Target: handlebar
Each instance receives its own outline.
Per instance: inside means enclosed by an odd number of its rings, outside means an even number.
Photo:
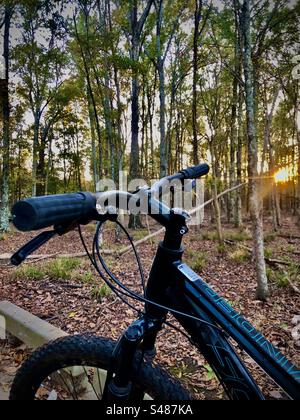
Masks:
[[[52,226],[57,226],[65,224],[70,224],[80,220],[85,221],[93,220],[96,212],[96,196],[90,193],[81,193],[58,195],[31,198],[17,202],[13,207],[12,214],[14,226],[19,230],[25,232],[38,230]]]
[[[13,222],[17,229],[25,232],[38,230],[52,226],[59,227],[63,225],[88,223],[90,221],[100,219],[96,209],[97,201],[97,195],[86,192],[78,192],[80,193],[57,195],[31,198],[18,202],[14,205],[12,210]],[[208,174],[210,168],[206,163],[201,165],[189,168],[181,171],[173,176],[167,177],[157,183],[156,187],[160,185],[162,182],[176,180],[194,179],[199,178]],[[138,192],[136,195],[117,191],[109,193],[102,193],[103,196],[111,194],[118,196],[126,194],[130,200],[132,198],[139,200]],[[153,199],[149,206],[163,208],[157,203],[153,203]],[[154,190],[147,190],[149,195]],[[155,216],[154,219],[159,220]]]
[[[200,165],[188,168],[184,170],[180,171],[180,175],[181,173],[184,177],[184,179],[198,179],[208,174],[210,170],[210,168],[208,164],[200,164]]]

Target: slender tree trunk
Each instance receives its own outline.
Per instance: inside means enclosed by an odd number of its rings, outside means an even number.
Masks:
[[[264,252],[264,240],[263,225],[261,211],[261,200],[259,196],[257,176],[258,176],[257,159],[258,155],[257,150],[257,142],[255,116],[254,95],[253,65],[251,55],[252,51],[251,28],[250,0],[244,0],[242,16],[242,31],[244,40],[243,59],[244,63],[245,83],[246,106],[247,122],[248,146],[248,164],[249,186],[250,195],[249,200],[252,223],[254,248],[254,256],[256,265],[257,283],[257,298],[260,300],[266,300],[269,294],[268,281],[266,271],[266,266]]]
[[[168,145],[166,139],[166,117],[165,94],[165,78],[164,63],[160,63],[158,67],[159,78],[160,84],[160,133],[161,137],[160,148],[160,176],[161,178],[166,176],[168,171]]]
[[[4,69],[4,78],[0,82],[0,90],[2,90],[2,104],[3,126],[3,157],[2,180],[1,196],[0,219],[0,230],[4,232],[9,231],[9,173],[10,151],[10,118],[9,95],[9,50],[10,28],[12,13],[10,6],[6,4],[5,8],[4,25],[4,51],[3,55],[5,68]]]
[[[41,196],[45,195],[45,156],[46,150],[45,152],[46,143],[46,139],[44,135],[44,133],[42,133],[38,150],[38,154],[37,173],[37,177],[36,194],[37,196]]]
[[[91,150],[92,155],[91,157],[93,177],[94,191],[97,191],[97,185],[99,181],[99,176],[98,172],[97,159],[96,137],[95,117],[93,111],[93,107],[91,99],[88,90],[87,92],[88,105],[89,115],[90,128],[91,138]]]
[[[274,96],[272,105],[270,113],[268,111],[267,104],[265,109],[266,115],[265,114],[266,121],[265,126],[264,141],[269,149],[269,153],[270,169],[271,175],[273,176],[275,172],[275,163],[271,131],[273,116],[275,109],[276,102],[279,94],[279,89]],[[273,220],[274,231],[282,226],[281,215],[280,201],[276,184],[273,180],[272,196],[271,199],[272,204]]]
[[[234,0],[236,35],[235,53],[236,57],[235,65],[236,71],[236,76],[238,75],[240,81],[238,83],[238,99],[237,124],[236,167],[236,182],[239,186],[242,182],[242,159],[243,155],[244,133],[244,120],[243,115],[244,93],[243,87],[241,82],[242,78],[242,43],[239,19],[239,15],[238,6],[237,0]],[[235,222],[235,226],[241,230],[243,224],[242,209],[242,193],[241,189],[238,189],[235,194],[235,210],[234,214]]]
[[[154,178],[155,176],[155,163],[154,142],[154,128],[153,124],[154,116],[155,103],[154,96],[154,92],[156,91],[157,81],[157,72],[155,71],[154,83],[153,86],[149,85],[148,83],[147,87],[147,97],[148,117],[149,121],[150,141],[151,163],[151,177]]]
[[[114,78],[116,90],[117,108],[117,123],[118,145],[118,168],[120,173],[123,169],[123,161],[124,149],[126,145],[126,144],[123,139],[122,132],[122,111],[121,92],[119,79],[117,67],[115,65],[114,67]]]
[[[145,23],[153,3],[153,0],[148,0],[147,4],[139,20],[138,17],[138,0],[132,0],[132,6],[130,12],[131,38],[131,46],[130,57],[133,63],[132,70],[132,82],[131,113],[132,117],[131,126],[131,130],[132,134],[131,139],[130,173],[130,180],[137,179],[140,173],[139,162],[139,121],[140,117],[139,108],[139,71],[137,67],[140,55],[141,39],[141,34]],[[143,227],[140,216],[130,215],[129,227],[135,229]]]
[[[192,116],[193,138],[193,159],[194,165],[199,165],[199,155],[198,132],[198,94],[197,87],[198,89],[199,67],[198,63],[199,59],[199,47],[200,29],[200,25],[202,14],[202,10],[203,4],[202,0],[195,0],[195,10],[194,21],[195,23],[193,41],[193,95]]]
[[[244,101],[242,89],[240,85],[239,92],[239,100],[238,123],[238,132],[237,155],[237,185],[240,185],[242,182],[242,166],[243,146],[244,132],[243,109],[243,101]],[[241,228],[243,224],[242,209],[242,193],[240,189],[236,193],[236,203],[235,220],[235,224],[237,228]]]
[[[221,217],[221,210],[220,203],[218,197],[218,188],[217,184],[218,178],[216,164],[215,142],[215,138],[212,138],[210,142],[210,147],[212,159],[212,172],[213,178],[212,193],[214,201],[213,202],[213,206],[215,214],[215,222],[218,236],[219,244],[223,246],[224,240]]]
[[[131,82],[132,86],[131,90],[132,94],[131,101],[131,132],[132,133],[131,142],[130,174],[131,179],[137,178],[139,174],[139,73],[137,68],[137,64],[139,60],[140,36],[138,32],[138,8],[137,1],[135,0],[132,5],[131,16],[132,41],[131,50],[131,59],[134,64],[132,70],[132,80]]]
[[[38,161],[39,143],[40,121],[40,111],[35,111],[34,116],[34,129],[33,144],[33,148],[32,169],[32,196],[36,198],[37,192],[37,173]]]
[[[167,140],[169,147],[169,161],[168,165],[171,172],[171,173],[175,172],[173,160],[174,151],[173,150],[173,143],[172,139],[174,114],[174,110],[176,95],[176,82],[175,65],[172,71],[171,93],[170,105],[169,118],[167,132]]]
[[[51,134],[49,138],[48,155],[48,159],[46,172],[45,183],[45,195],[48,195],[49,186],[49,182],[50,174],[52,166],[52,154],[53,154],[52,150],[53,138],[53,134]]]
[[[94,113],[96,126],[96,131],[98,139],[99,157],[99,176],[101,177],[103,174],[103,145],[102,138],[100,121],[97,108],[97,104],[95,96],[93,90],[91,81],[90,68],[83,48],[78,30],[77,24],[75,16],[73,20],[76,36],[77,41],[80,48],[81,57],[83,62],[85,76],[86,78],[88,93],[88,95],[91,101]]]
[[[138,70],[135,65],[132,71],[132,87],[131,110],[131,130],[132,134],[131,141],[130,169],[130,179],[133,180],[138,178],[140,174],[139,157],[139,119],[140,115],[139,110],[139,77]],[[139,47],[140,43],[139,36],[136,31],[135,26],[137,26],[137,5],[134,7],[132,19],[133,34],[132,45],[131,57],[134,63],[137,63],[139,59]],[[141,218],[139,215],[130,215],[129,228],[137,229],[142,227]]]
[[[139,175],[139,82],[138,77],[137,70],[132,71],[134,74],[132,80],[132,102],[131,111],[132,115],[131,128],[132,132],[131,147],[130,172],[131,179],[136,179]],[[136,47],[133,48],[136,50]]]
[[[296,214],[297,212],[297,223],[300,228],[300,81],[298,81],[298,85],[296,91],[295,112],[295,120],[296,134],[297,140],[298,156],[297,173],[298,177],[297,184],[297,203],[296,205],[297,209]]]
[[[235,67],[235,75],[233,81],[233,94],[232,99],[231,122],[230,149],[230,168],[229,173],[230,183],[230,188],[233,188],[236,184],[236,157],[237,141],[238,133],[237,120],[238,98],[238,76],[240,68],[238,46],[236,46],[235,59],[236,62]],[[236,198],[236,192],[229,194],[229,222],[231,221],[234,214],[234,210]],[[236,36],[238,40],[238,32]]]

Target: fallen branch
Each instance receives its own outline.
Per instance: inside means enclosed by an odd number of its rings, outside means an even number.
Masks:
[[[289,239],[300,239],[300,236],[286,233],[282,233],[278,235],[280,238]]]
[[[296,264],[292,262],[289,262],[281,260],[275,259],[265,258],[266,262],[270,265],[273,266],[280,265],[285,266],[289,266],[293,265],[300,266],[299,264]]]
[[[300,256],[300,252],[298,251],[286,251],[283,253],[287,254],[291,254],[295,255]]]
[[[49,254],[41,255],[43,254],[37,255],[31,255],[26,259],[28,260],[32,260],[35,262],[37,262],[48,259],[53,259],[58,257],[61,258],[82,258],[87,256],[86,253],[68,254],[62,254],[57,253],[53,254]],[[10,260],[13,255],[14,254],[3,254],[1,255],[0,256],[0,261],[6,262]],[[114,253],[114,251],[104,250],[103,249],[103,254],[108,255],[110,255]]]
[[[274,267],[275,266],[279,265],[284,266],[288,266],[293,265],[300,266],[300,264],[297,264],[290,262],[282,260],[267,258],[269,257],[265,257],[265,260],[267,264]],[[253,254],[253,249],[244,245],[231,240],[225,240],[224,242],[229,245],[234,246],[238,246],[243,249],[244,249],[250,253]]]
[[[290,286],[295,293],[300,294],[300,289],[296,286],[295,285],[288,277],[287,275],[287,279],[288,281]]]

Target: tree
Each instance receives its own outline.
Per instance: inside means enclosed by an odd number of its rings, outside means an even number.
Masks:
[[[9,177],[10,171],[9,167],[10,159],[10,115],[9,92],[9,77],[10,55],[10,33],[11,21],[14,9],[12,2],[6,2],[5,7],[3,24],[4,26],[4,44],[3,51],[4,65],[2,69],[0,68],[0,79],[1,104],[3,121],[3,144],[2,148],[3,152],[3,161],[1,193],[0,222],[0,230],[5,232],[9,230]]]
[[[138,66],[141,49],[141,44],[143,43],[142,32],[154,0],[148,0],[139,18],[138,13],[138,0],[129,0],[129,24],[130,28],[129,32],[130,40],[130,58],[132,63],[131,90],[131,143],[130,166],[130,179],[137,179],[140,173],[139,166],[139,121],[140,117],[139,96],[140,89],[139,82],[139,71]],[[130,223],[130,227],[142,227],[141,222],[139,217],[131,217]]]
[[[63,73],[67,58],[66,53],[62,49],[61,41],[63,36],[63,24],[61,16],[55,8],[55,5],[47,1],[34,3],[25,3],[20,6],[20,11],[24,18],[22,26],[22,41],[14,50],[15,69],[18,73],[21,79],[18,88],[19,95],[23,98],[30,108],[33,118],[33,128],[32,177],[32,195],[34,196],[43,194],[45,186],[43,176],[44,172],[46,140],[45,136],[41,135],[41,125],[45,114],[51,103],[59,93],[63,80]],[[44,31],[44,38],[42,38],[41,29]],[[45,14],[49,17],[45,20]]]
[[[203,0],[194,0],[195,5],[194,12],[194,21],[193,44],[193,92],[192,115],[193,137],[193,161],[194,165],[199,165],[199,137],[198,133],[199,129],[198,113],[199,99],[198,91],[199,71],[199,45],[201,37],[205,29],[212,7],[212,2],[208,10],[204,15],[203,11],[204,7],[203,4]],[[200,24],[203,19],[202,25]]]
[[[258,170],[257,166],[258,158],[258,149],[256,129],[255,114],[254,89],[254,76],[252,58],[251,18],[250,7],[250,0],[244,0],[241,19],[241,28],[244,43],[243,48],[243,57],[245,80],[245,94],[246,106],[247,126],[248,148],[248,166],[249,188],[249,196],[251,219],[252,223],[254,248],[253,249],[256,266],[257,284],[257,298],[260,300],[267,300],[269,292],[264,253],[264,240],[263,225],[261,211],[262,207],[258,189]]]
[[[151,60],[153,61],[157,71],[159,79],[160,116],[159,126],[160,128],[160,176],[161,178],[166,176],[168,171],[168,147],[166,133],[166,113],[165,64],[176,30],[178,29],[179,21],[182,16],[183,12],[187,5],[187,1],[182,2],[178,11],[177,8],[177,4],[172,0],[155,0],[154,2],[156,13],[156,50],[155,59]],[[176,16],[172,20],[172,16]]]

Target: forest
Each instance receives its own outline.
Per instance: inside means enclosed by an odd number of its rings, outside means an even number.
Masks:
[[[113,180],[118,188],[121,175],[125,173],[129,180],[144,179],[148,184],[186,168],[207,162],[211,169],[204,182],[205,214],[203,226],[190,228],[194,236],[190,243],[195,247],[196,237],[209,242],[214,256],[199,257],[200,246],[189,253],[196,271],[210,275],[214,262],[216,276],[223,277],[218,270],[229,272],[237,267],[240,280],[235,283],[249,299],[280,307],[280,293],[285,293],[293,314],[299,314],[300,274],[299,254],[300,224],[300,1],[294,0],[67,0],[0,0],[0,195],[0,254],[13,251],[20,240],[12,225],[11,210],[14,203],[25,198],[84,191],[97,192],[103,178]],[[149,264],[150,251],[155,243],[153,231],[159,229],[142,216],[127,219],[132,236],[145,245],[143,259]],[[30,270],[29,279],[50,277],[49,268]],[[97,299],[111,299],[105,289],[92,286],[92,296]],[[249,291],[244,283],[248,275],[246,265],[256,286]],[[62,246],[68,258],[71,243]],[[15,290],[17,303],[23,302],[23,297]],[[265,319],[272,316],[264,306]],[[287,291],[280,292],[282,284]],[[250,315],[255,317],[253,306]],[[28,277],[26,270],[20,273]]]
[[[262,210],[272,213],[274,229],[281,228],[283,210],[299,218],[300,199],[299,63],[299,3],[283,0],[249,2],[249,11],[238,1],[124,1],[99,0],[95,1],[42,1],[6,2],[1,8],[2,49],[3,53],[1,83],[2,112],[1,161],[1,231],[9,230],[9,209],[14,202],[24,197],[85,190],[96,191],[98,181],[106,176],[118,182],[118,171],[126,171],[131,179],[142,178],[148,181],[176,172],[186,166],[209,162],[213,170],[205,189],[214,199],[214,216],[219,238],[222,244],[222,216],[239,228],[250,212],[255,230],[257,259],[262,262]],[[247,187],[231,192],[221,203],[217,198],[219,193],[244,183]],[[264,275],[260,273],[262,288],[266,288]]]

